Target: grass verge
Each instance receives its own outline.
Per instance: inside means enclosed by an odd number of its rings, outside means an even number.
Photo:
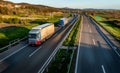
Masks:
[[[57,16],[55,16],[47,20],[41,20],[43,21],[39,20],[32,20],[30,21],[29,19],[29,24],[25,25],[21,25],[21,27],[19,24],[19,27],[17,23],[16,26],[11,26],[0,28],[0,48],[6,45],[8,45],[10,41],[14,40],[19,38],[19,39],[24,37],[28,35],[28,33],[31,29],[31,28],[45,23],[49,22],[57,24],[58,20],[62,17],[60,16],[55,17]],[[0,52],[2,52],[6,50],[8,49],[1,49],[3,50],[0,49]],[[7,24],[10,25],[12,24]]]
[[[100,19],[96,18],[97,17],[98,17],[98,16],[97,16],[96,17],[92,17],[93,18],[97,21],[100,25],[101,26],[113,36],[116,38],[114,39],[117,39],[120,43],[120,28],[116,25],[112,24],[107,20],[105,18],[99,16],[99,17],[100,17]]]
[[[0,29],[0,47],[7,45],[9,42],[18,38],[22,38],[26,36],[27,36],[29,31],[32,27],[37,26],[37,24],[32,24],[34,25],[23,26],[25,27],[21,26],[23,27],[18,26],[20,27],[16,26],[5,27]]]

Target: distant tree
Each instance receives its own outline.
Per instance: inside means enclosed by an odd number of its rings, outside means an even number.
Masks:
[[[3,21],[3,19],[0,15],[0,23],[4,22]]]
[[[0,1],[4,1],[5,0],[0,0]]]

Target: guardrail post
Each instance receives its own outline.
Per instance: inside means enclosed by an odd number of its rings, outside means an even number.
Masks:
[[[66,53],[68,53],[69,47],[68,45],[67,48]]]
[[[20,39],[19,38],[17,42],[20,43]]]
[[[0,49],[6,49],[7,48],[8,49],[12,47],[14,45],[21,42],[19,41],[23,41],[22,40],[27,38],[28,37],[23,37],[25,38],[19,39],[19,38],[9,42],[8,45],[5,46]]]
[[[47,73],[49,71],[47,66],[46,71]]]
[[[11,46],[10,43],[8,49],[12,47]]]
[[[8,49],[11,48],[11,42],[9,42],[9,46]]]
[[[55,57],[53,59],[55,62]]]

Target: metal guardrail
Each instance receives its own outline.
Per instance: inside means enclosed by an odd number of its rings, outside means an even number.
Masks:
[[[114,47],[112,46],[116,47],[115,44],[114,44],[110,41],[109,40],[107,36],[105,36],[105,35],[101,30],[97,24],[100,24],[98,23],[92,18],[89,19],[93,22],[92,23],[96,26],[96,28],[100,34],[101,34],[107,43],[112,47]]]
[[[70,33],[73,28],[77,22],[78,20],[79,15],[71,24],[74,24],[70,30],[64,38],[58,45],[51,55],[49,57],[47,60],[38,72],[39,73],[43,73],[44,71],[52,60],[58,51],[60,47],[64,41]]]
[[[72,63],[75,51],[75,50],[74,48],[70,58],[70,62],[68,66],[68,70],[67,73],[70,73],[70,70]]]
[[[98,23],[92,18],[90,18],[90,19],[96,27],[96,28],[98,31],[108,44],[115,52],[120,58],[120,54],[115,50],[118,49],[119,50],[116,45],[112,43],[109,39],[101,30],[97,24],[100,24]]]
[[[12,41],[9,42],[9,46],[11,44],[14,44],[19,43],[19,39],[19,38]]]
[[[1,48],[0,50],[5,50],[3,49],[9,48],[14,45],[20,42],[25,39],[27,39],[27,37],[23,37],[25,38],[19,39],[19,38],[9,42],[9,45],[6,46]]]

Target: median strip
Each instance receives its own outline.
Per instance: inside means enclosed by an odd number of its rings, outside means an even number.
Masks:
[[[80,35],[79,33],[80,38],[79,39],[79,43],[77,51],[77,55],[75,68],[75,73],[77,73],[78,68],[78,64],[79,60],[78,62],[79,58],[80,48],[81,43],[80,45],[81,39],[81,38],[83,27],[83,23],[82,25],[83,21],[83,17],[81,17],[81,22],[80,25],[81,23]]]

